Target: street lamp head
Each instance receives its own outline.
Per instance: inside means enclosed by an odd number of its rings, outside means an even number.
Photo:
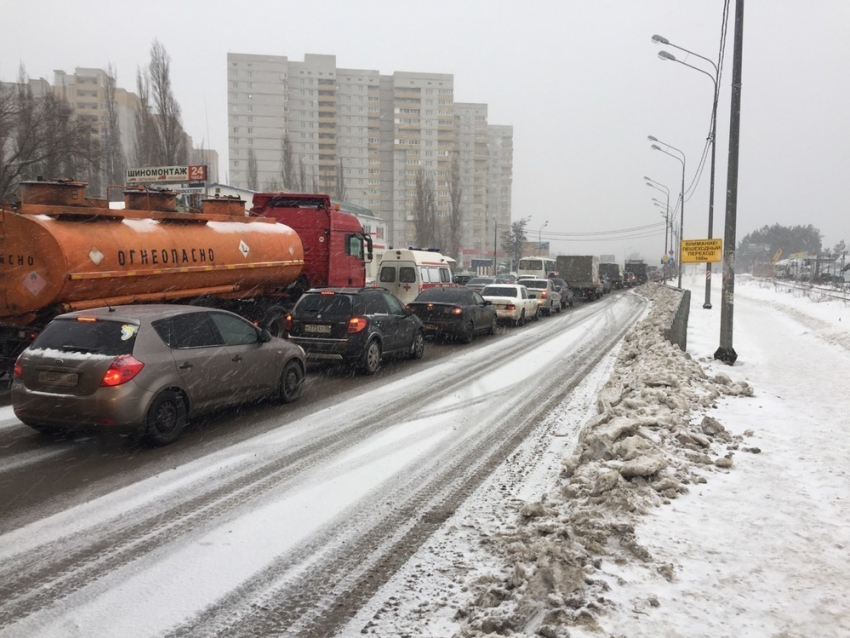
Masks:
[[[658,53],[658,57],[662,60],[667,60],[676,62],[677,60],[675,56],[666,51],[659,51]]]
[[[651,38],[653,42],[657,44],[668,45],[670,44],[668,40],[662,36],[658,35],[653,35],[652,38]]]
[[[664,151],[660,147],[654,144],[650,147],[654,150]]]
[[[648,176],[644,176],[643,179],[649,181],[654,181],[652,180]]]
[[[653,136],[649,135],[651,136],[648,136],[648,140],[654,142],[660,141],[658,139]]]

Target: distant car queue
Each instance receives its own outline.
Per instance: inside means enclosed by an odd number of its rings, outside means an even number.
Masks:
[[[367,375],[374,375],[388,357],[422,359],[428,337],[471,343],[479,334],[493,335],[498,323],[515,326],[559,313],[575,303],[571,285],[551,272],[547,278],[534,274],[469,277],[462,286],[442,264],[408,264],[401,258],[382,267],[374,287],[312,289],[304,293],[286,317],[282,340],[227,311],[176,305],[143,305],[102,308],[59,315],[17,360],[12,386],[12,403],[18,419],[41,433],[54,434],[79,428],[136,431],[153,444],[166,445],[178,439],[190,417],[226,406],[273,397],[286,404],[299,399],[309,361],[339,361]],[[405,304],[396,291],[409,298]],[[631,285],[627,272],[623,284]]]

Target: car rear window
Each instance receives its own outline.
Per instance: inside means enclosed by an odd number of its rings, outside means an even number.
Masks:
[[[468,281],[466,285],[474,285],[489,284],[494,283],[494,278],[473,278]]]
[[[482,290],[481,295],[484,297],[490,296],[501,297],[518,297],[518,291],[515,287],[495,286],[487,286]]]
[[[139,327],[136,323],[106,320],[80,321],[74,319],[56,319],[48,325],[31,346],[32,350],[51,349],[66,352],[87,353],[113,356],[118,356],[132,353]]]
[[[352,300],[349,295],[331,294],[309,294],[302,297],[298,303],[294,311],[295,316],[314,316],[319,313],[329,316],[344,316],[348,317],[352,315]]]
[[[472,298],[472,291],[459,288],[431,288],[423,291],[419,294],[415,301],[436,302],[443,303],[466,304],[470,303]]]
[[[548,281],[544,280],[525,280],[521,283],[528,288],[541,289],[547,288]]]

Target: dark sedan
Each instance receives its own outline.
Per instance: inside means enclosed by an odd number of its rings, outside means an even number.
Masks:
[[[422,291],[414,301],[408,304],[408,308],[423,321],[426,333],[430,335],[459,338],[469,344],[477,334],[493,334],[497,319],[496,309],[477,292],[465,287],[456,288],[432,288]]]

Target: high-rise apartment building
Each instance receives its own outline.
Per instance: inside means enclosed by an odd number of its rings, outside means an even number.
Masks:
[[[109,77],[103,69],[77,67],[72,74],[59,70],[54,71],[53,91],[64,97],[71,106],[77,119],[89,123],[94,136],[102,142],[107,138],[109,124],[108,107],[108,87]],[[113,86],[113,97],[120,134],[120,138],[125,157],[132,159],[135,143],[135,112],[139,102],[137,95],[122,88]]]
[[[483,252],[489,181],[495,173],[488,166],[487,105],[454,103],[454,77],[450,74],[399,72],[382,76],[378,71],[336,68],[336,56],[307,54],[302,62],[278,56],[230,53],[228,59],[229,182],[237,187],[262,189],[281,188],[325,191],[340,199],[374,210],[386,221],[391,245],[408,246],[415,242],[416,177],[424,170],[432,179],[438,220],[446,219],[451,211],[450,184],[453,161],[458,160],[464,197],[463,254],[468,256]],[[505,201],[510,216],[510,188]]]

